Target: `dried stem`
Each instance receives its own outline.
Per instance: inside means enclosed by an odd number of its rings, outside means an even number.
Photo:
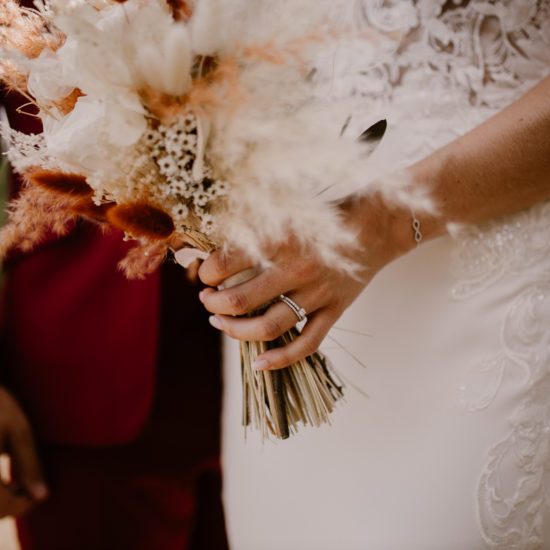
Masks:
[[[297,433],[299,424],[318,427],[323,424],[330,424],[330,415],[333,411],[337,401],[343,398],[342,383],[331,371],[330,365],[324,355],[318,352],[281,370],[255,372],[251,366],[257,357],[267,349],[284,345],[292,341],[299,336],[298,330],[292,329],[273,342],[241,342],[242,375],[243,381],[243,413],[242,418],[246,433],[246,427],[252,423],[260,432],[262,442],[271,433],[280,439],[287,439],[291,433]]]

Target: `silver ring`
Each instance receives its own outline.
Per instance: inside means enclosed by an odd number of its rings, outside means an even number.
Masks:
[[[307,321],[307,317],[306,312],[304,308],[300,307],[291,299],[285,295],[281,294],[279,297],[279,301],[285,303],[293,312],[298,318],[298,322],[302,322]]]

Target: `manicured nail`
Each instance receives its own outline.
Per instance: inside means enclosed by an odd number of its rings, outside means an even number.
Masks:
[[[220,330],[222,329],[222,325],[221,322],[217,316],[213,315],[209,317],[209,321],[212,326],[217,329]]]
[[[204,289],[200,291],[198,295],[200,301],[203,302],[204,302],[204,291],[205,293]]]
[[[35,483],[31,488],[32,497],[35,499],[40,501],[46,499],[48,495],[48,489],[46,485],[42,483],[38,482],[40,483]]]
[[[256,360],[252,365],[253,370],[263,370],[267,369],[270,365],[268,361],[265,359],[259,359],[261,360]]]

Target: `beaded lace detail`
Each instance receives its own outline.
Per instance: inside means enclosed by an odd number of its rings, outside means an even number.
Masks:
[[[550,71],[550,0],[357,0],[349,4],[348,23],[380,31],[375,60],[369,49],[352,52],[342,48],[331,65],[332,95],[353,94],[358,98],[358,118],[372,112],[388,117],[390,132],[392,126],[402,134],[402,167],[407,165],[469,130],[520,96]],[[456,281],[451,295],[458,300],[466,300],[496,284],[520,280],[520,289],[501,324],[501,351],[494,357],[481,358],[459,390],[462,403],[469,411],[480,411],[494,402],[507,375],[520,373],[520,405],[510,417],[508,434],[489,448],[486,464],[479,479],[476,496],[480,532],[488,547],[501,550],[528,550],[542,547],[543,514],[548,502],[544,476],[550,457],[550,270],[550,202],[480,227],[471,227],[459,232],[453,264]]]
[[[509,308],[500,328],[501,350],[496,356],[484,359],[472,368],[465,382],[459,389],[459,397],[464,407],[471,411],[484,409],[493,403],[506,376],[522,373],[521,404],[509,417],[509,431],[505,438],[490,448],[488,459],[477,488],[478,512],[482,535],[491,548],[520,550],[540,548],[542,543],[543,515],[547,502],[548,487],[545,483],[545,470],[550,460],[550,327],[550,203],[544,203],[503,220],[496,220],[479,227],[470,227],[461,232],[452,265],[458,281],[451,292],[455,299],[468,299],[499,281],[504,283],[513,279],[521,283],[522,289]],[[514,486],[502,480],[518,480]]]

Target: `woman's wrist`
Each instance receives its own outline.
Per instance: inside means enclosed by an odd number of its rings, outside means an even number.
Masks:
[[[370,270],[377,271],[395,259],[405,254],[417,246],[412,225],[413,218],[410,209],[403,205],[398,205],[387,200],[382,193],[377,193],[364,196],[346,206],[348,217],[358,233],[358,241],[364,256],[363,264]]]
[[[438,193],[438,183],[442,174],[445,172],[445,157],[440,150],[409,167],[406,172],[410,179],[410,187],[420,194],[425,194],[429,199],[431,203],[430,209],[425,209],[417,211],[411,210],[411,218],[417,218],[420,225],[420,231],[422,235],[421,243],[432,239],[443,235],[448,232],[448,223],[456,220],[448,219],[447,214],[448,214],[445,202],[445,197],[441,197]]]
[[[444,203],[436,194],[438,174],[444,170],[441,156],[432,155],[407,169],[404,175],[405,181],[405,191],[400,199],[385,194],[383,190],[352,199],[344,205],[345,215],[353,229],[357,231],[359,248],[363,251],[363,263],[369,271],[377,271],[392,261],[431,239],[447,233],[447,221],[443,214]],[[432,203],[431,208],[413,208],[414,203],[418,202],[414,197],[425,195]],[[407,200],[407,189],[410,190],[410,201]]]
[[[431,162],[419,163],[408,170],[407,175],[410,179],[411,196],[423,194],[423,187],[426,195],[431,199],[433,207],[429,209],[416,209],[411,206],[415,202],[413,198],[410,203],[386,198],[382,192],[361,199],[359,219],[363,220],[360,238],[363,245],[372,246],[377,243],[383,248],[384,263],[387,263],[405,254],[427,241],[447,233],[447,225],[440,209],[439,200],[434,195],[431,189],[435,185],[428,178],[436,172],[428,166]],[[373,238],[374,233],[379,239]]]

